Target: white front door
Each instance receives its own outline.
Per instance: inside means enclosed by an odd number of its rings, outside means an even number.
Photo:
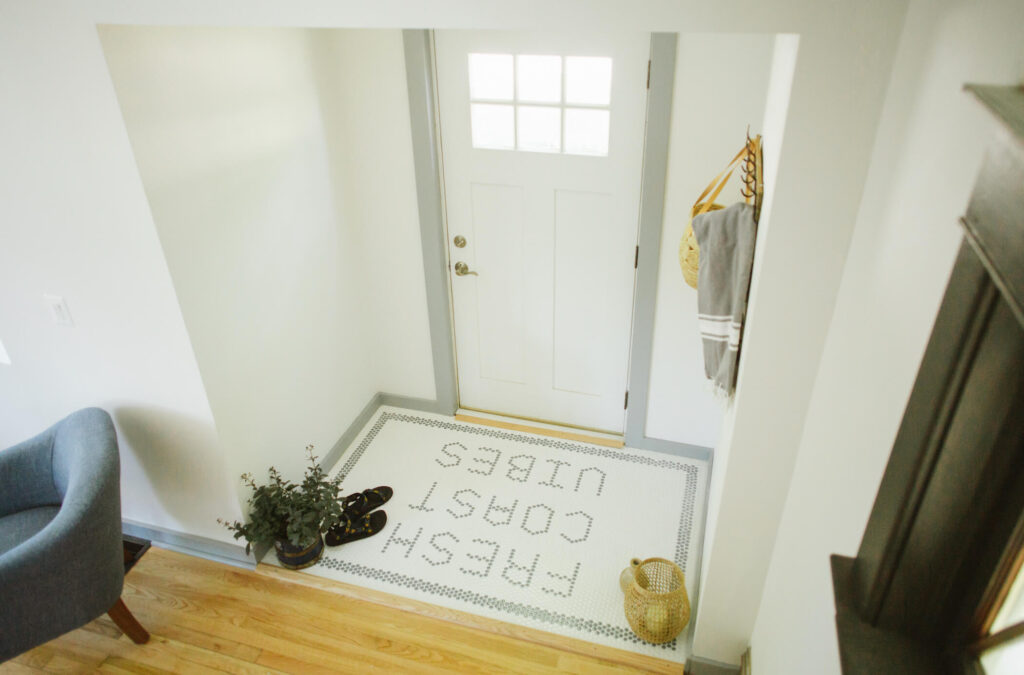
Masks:
[[[435,47],[460,406],[614,432],[623,431],[644,131],[650,34],[600,35],[457,31],[437,31]]]

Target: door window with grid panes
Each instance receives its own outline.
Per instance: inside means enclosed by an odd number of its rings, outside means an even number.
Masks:
[[[607,156],[609,147],[610,111],[613,63],[610,57],[512,54],[469,53],[468,63],[472,146],[477,149],[511,150],[597,156]]]

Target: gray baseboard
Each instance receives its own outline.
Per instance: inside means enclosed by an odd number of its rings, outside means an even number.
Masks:
[[[147,525],[126,519],[121,522],[123,533],[149,540],[164,548],[226,564],[249,569],[255,569],[257,558],[246,554],[244,545],[231,544],[201,536],[177,531],[157,526]]]
[[[679,457],[693,459],[706,462],[712,460],[713,450],[707,447],[652,438],[643,436],[631,438],[627,435],[625,439],[626,447],[630,447],[640,449],[663,453]]]
[[[244,545],[235,545],[204,537],[125,519],[122,524],[123,533],[147,539],[165,548],[223,563],[245,568],[253,569],[272,546],[268,543],[255,545],[251,555],[246,555]],[[346,429],[328,453],[321,459],[320,464],[328,471],[334,467],[361,430],[382,405],[386,405],[427,412],[451,414],[455,411],[447,411],[438,401],[378,392],[370,400]]]
[[[690,656],[687,660],[685,672],[689,675],[740,675],[740,666],[726,664],[721,662],[694,656]]]
[[[449,407],[436,400],[397,395],[381,392],[379,395],[381,400],[379,405],[385,405],[426,412],[449,415],[454,415],[456,409],[449,409]]]
[[[412,410],[442,414],[454,414],[454,410],[448,410],[446,406],[436,400],[406,396],[382,392],[377,392],[346,429],[328,453],[321,459],[320,464],[325,470],[330,471],[337,463],[345,451],[370,419],[382,405],[398,407]]]
[[[708,461],[706,485],[703,503],[703,514],[702,535],[698,539],[692,578],[696,580],[695,591],[691,598],[691,612],[692,622],[686,638],[686,648],[688,654],[692,654],[695,634],[695,622],[699,612],[701,599],[700,594],[700,582],[702,578],[704,549],[711,493],[710,486],[710,478],[714,469],[714,455],[710,452]]]
[[[383,396],[379,391],[370,400],[346,429],[331,449],[320,461],[320,466],[329,472],[337,463],[344,452],[373,415],[382,404]]]

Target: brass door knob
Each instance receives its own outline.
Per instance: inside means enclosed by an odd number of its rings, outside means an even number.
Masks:
[[[469,270],[468,265],[465,263],[460,261],[455,263],[455,271],[456,275],[460,276],[473,275],[478,275],[478,273],[474,271]]]

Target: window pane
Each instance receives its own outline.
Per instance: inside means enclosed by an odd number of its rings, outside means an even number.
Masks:
[[[981,655],[980,660],[987,675],[1004,675],[1024,673],[1024,636],[1018,636],[988,650]],[[1019,570],[1010,584],[1008,591],[996,615],[988,634],[992,635],[1024,622],[1024,570]]]
[[[555,107],[517,106],[517,141],[519,150],[546,152],[559,152],[561,144],[560,109]]]
[[[469,70],[470,96],[474,99],[513,100],[513,63],[511,54],[490,54],[470,53],[469,58]]]
[[[1024,635],[1011,641],[987,651],[980,658],[984,670],[987,675],[1019,675],[1024,672]]]
[[[608,110],[596,109],[565,108],[565,152],[572,154],[595,155],[604,156],[608,155],[609,137],[609,127],[610,115]]]
[[[518,55],[516,63],[517,100],[528,102],[544,102],[557,103],[561,101],[561,75],[562,61],[560,56],[550,56]]]
[[[490,104],[479,104],[473,103],[471,109],[472,145],[476,148],[503,149],[514,149],[515,145],[513,114],[513,109],[512,105]]]
[[[573,103],[606,105],[610,104],[611,81],[612,71],[612,59],[607,57],[566,57],[566,103]]]
[[[989,633],[994,633],[1014,624],[1024,621],[1024,570],[1018,572],[998,612]]]

